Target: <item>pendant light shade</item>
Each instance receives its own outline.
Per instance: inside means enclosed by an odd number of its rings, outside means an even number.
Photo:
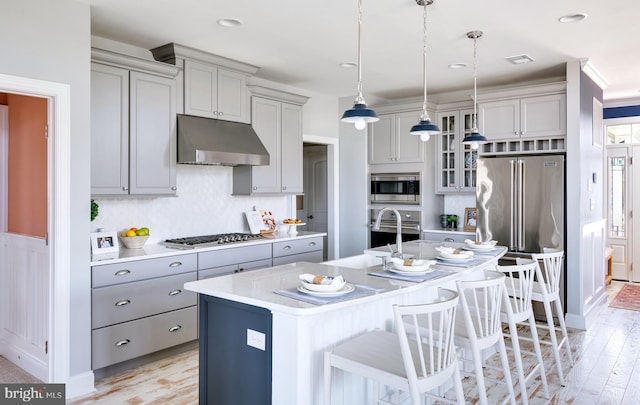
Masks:
[[[483,32],[476,30],[467,33],[467,37],[474,40],[474,91],[473,100],[474,106],[473,123],[471,133],[466,135],[462,141],[462,144],[470,145],[471,149],[476,150],[480,147],[478,146],[487,142],[487,138],[480,134],[477,125],[477,61],[476,50],[477,38],[482,36]]]
[[[361,37],[362,13],[362,0],[358,0],[358,71],[358,77],[357,96],[355,100],[354,105],[351,109],[345,111],[341,119],[342,122],[353,123],[357,130],[363,130],[366,126],[367,123],[372,123],[380,120],[374,110],[368,108],[364,99],[362,91]]]
[[[418,123],[411,128],[410,133],[412,135],[420,136],[420,139],[424,142],[428,141],[431,135],[436,135],[441,132],[439,127],[432,122],[427,111],[427,75],[426,71],[427,59],[427,6],[433,3],[433,0],[415,0],[418,5],[423,7],[423,93],[424,97],[423,102],[423,110]]]

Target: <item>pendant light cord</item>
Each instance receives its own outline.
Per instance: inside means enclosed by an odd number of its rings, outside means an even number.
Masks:
[[[473,125],[472,132],[478,132],[477,123],[477,43],[478,33],[473,33],[474,50],[473,54],[474,64],[474,108]]]
[[[423,7],[424,8],[423,15],[423,97],[423,115],[425,121],[428,118],[427,107],[427,8],[428,2],[425,1]]]
[[[365,104],[362,89],[362,73],[361,62],[362,58],[361,53],[361,37],[362,15],[362,0],[358,0],[358,41],[357,45],[358,51],[357,61],[358,69],[358,82],[357,87],[358,95],[357,93],[356,103]]]

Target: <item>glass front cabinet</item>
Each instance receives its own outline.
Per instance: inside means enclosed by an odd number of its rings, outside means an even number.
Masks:
[[[470,134],[472,127],[473,109],[442,112],[437,113],[437,122],[442,132],[436,136],[437,142],[436,193],[442,194],[447,193],[475,193],[476,181],[476,171],[478,152],[461,143],[466,134]]]

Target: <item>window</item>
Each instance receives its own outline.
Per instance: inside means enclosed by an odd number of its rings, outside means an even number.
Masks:
[[[609,125],[606,127],[607,131],[607,144],[636,144],[640,143],[640,123],[628,123],[630,124]]]

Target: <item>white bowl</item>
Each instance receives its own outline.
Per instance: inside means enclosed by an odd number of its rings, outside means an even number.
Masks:
[[[346,282],[341,276],[335,276],[331,284],[315,284],[307,282],[302,279],[302,285],[305,289],[316,292],[332,292],[337,291],[341,289],[345,286]]]
[[[144,236],[132,236],[130,237],[120,236],[120,239],[127,249],[139,249],[143,247],[149,237],[148,235]]]
[[[485,242],[473,241],[468,239],[464,241],[468,247],[472,249],[483,250],[488,250],[492,249],[496,246],[497,242],[493,240]]]
[[[404,261],[397,260],[393,260],[393,264],[396,269],[405,272],[423,272],[427,270],[430,266],[435,264],[438,262],[431,260],[413,260],[411,266],[403,265]]]

